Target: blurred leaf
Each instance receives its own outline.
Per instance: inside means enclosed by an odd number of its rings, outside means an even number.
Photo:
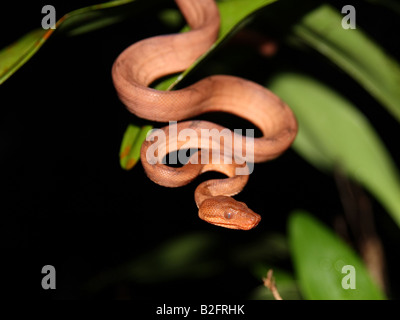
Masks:
[[[153,250],[146,253],[132,261],[111,270],[106,271],[98,275],[89,281],[86,286],[86,290],[92,291],[98,291],[106,287],[122,281],[133,281],[139,283],[153,283],[163,281],[170,281],[190,277],[205,278],[221,271],[222,266],[222,262],[212,258],[210,254],[218,241],[215,237],[209,234],[199,233],[191,233],[193,234],[182,235],[173,239],[169,240]]]
[[[290,73],[282,73],[273,78],[268,87],[286,101],[293,110],[299,122],[299,132],[293,146],[304,158],[318,168],[332,170],[338,165],[348,176],[360,182],[378,199],[391,215],[395,222],[400,226],[400,183],[398,171],[384,145],[364,115],[349,102],[320,82],[300,74]]]
[[[217,2],[217,4],[219,9],[221,22],[220,26],[220,30],[218,38],[212,47],[183,72],[183,73],[169,77],[158,84],[154,89],[161,90],[170,90],[174,87],[202,61],[206,57],[212,52],[225,40],[241,28],[248,20],[249,16],[258,10],[276,1],[277,0],[228,0]],[[187,31],[189,27],[185,27],[181,32]]]
[[[159,13],[159,17],[162,22],[168,26],[172,28],[176,28],[183,23],[184,20],[182,15],[178,9],[172,9],[168,8]]]
[[[137,162],[140,158],[140,154],[141,146],[146,137],[147,133],[152,129],[152,126],[144,126],[140,128],[134,125],[129,125],[126,130],[121,144],[120,151],[120,164],[123,169],[128,170],[132,169]]]
[[[206,277],[215,272],[219,271],[220,267],[217,262],[211,259],[208,255],[216,239],[208,234],[196,233],[184,235],[171,240],[145,255],[128,264],[120,269],[120,276],[123,275],[127,279],[139,282],[152,282],[172,280],[177,278],[194,277]]]
[[[394,59],[384,52],[382,48],[357,27],[357,29],[343,29],[341,23],[343,16],[332,7],[325,4],[306,15],[294,28],[295,34],[339,66],[357,81],[400,121],[400,66]]]
[[[310,214],[300,211],[296,211],[290,216],[288,224],[289,238],[294,264],[302,295],[307,299],[351,300],[349,299],[366,300],[386,299],[376,284],[372,281],[364,264],[352,249],[348,247],[345,243],[327,228],[316,220]],[[343,278],[349,275],[348,271],[342,270],[345,265],[350,265],[354,267],[355,273],[355,289],[344,289],[342,285]],[[347,278],[343,282],[348,283]]]
[[[149,6],[149,2],[130,0],[117,0],[99,4],[75,10],[66,14],[56,22],[56,29],[47,30],[39,29],[34,30],[22,37],[12,44],[0,50],[0,85],[4,82],[32,57],[54,32],[59,33],[65,33],[69,35],[77,35],[110,25],[120,21],[130,15],[137,14],[145,7]],[[162,0],[153,0],[152,4],[153,6]]]
[[[269,233],[260,235],[255,241],[256,245],[255,246],[253,242],[239,245],[230,250],[230,254],[233,264],[239,266],[246,266],[249,264],[258,263],[265,260],[272,261],[280,261],[287,260],[290,256],[287,240],[286,236],[282,234],[270,232]]]

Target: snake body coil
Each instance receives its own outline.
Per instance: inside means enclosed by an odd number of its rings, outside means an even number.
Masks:
[[[289,107],[270,91],[255,83],[236,77],[219,75],[208,77],[186,88],[174,91],[158,91],[148,87],[152,82],[161,77],[183,71],[211,47],[217,37],[219,28],[219,11],[213,0],[175,0],[192,30],[184,33],[152,37],[135,43],[122,52],[113,64],[112,73],[114,84],[120,99],[127,107],[129,111],[140,117],[159,122],[178,121],[208,112],[221,111],[231,113],[250,121],[261,130],[263,136],[255,139],[250,151],[254,154],[254,162],[266,161],[277,157],[291,145],[297,133],[297,122]],[[167,166],[157,161],[149,161],[147,152],[155,141],[145,141],[142,146],[141,153],[142,164],[149,178],[159,184],[170,187],[177,187],[185,185],[202,173],[208,171],[218,171],[224,173],[229,178],[205,181],[198,186],[195,192],[195,200],[198,207],[200,218],[215,225],[236,229],[248,230],[257,225],[261,218],[243,203],[230,197],[240,192],[248,181],[248,175],[236,175],[236,169],[246,167],[235,162],[231,164],[218,163],[196,164],[189,163],[179,168]],[[176,124],[176,130],[191,129],[198,133],[199,140],[201,140],[201,130],[207,129],[228,130],[218,125],[204,121],[186,121]],[[164,143],[159,150],[158,159],[162,159],[167,154],[182,148],[196,148],[200,145],[209,145],[210,141],[206,140],[189,145],[184,141],[175,141],[175,143]],[[168,142],[176,137],[169,136],[170,129],[162,128]],[[240,135],[241,150],[246,150],[246,138]],[[204,150],[193,157],[197,157],[205,153],[213,154],[213,150]],[[233,156],[222,154],[223,158]],[[236,135],[231,131],[232,139]]]

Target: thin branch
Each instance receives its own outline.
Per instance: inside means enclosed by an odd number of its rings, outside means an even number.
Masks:
[[[275,280],[273,277],[273,271],[274,270],[270,269],[267,274],[267,278],[263,278],[264,286],[268,288],[271,292],[276,300],[283,300],[278,291],[276,287]]]

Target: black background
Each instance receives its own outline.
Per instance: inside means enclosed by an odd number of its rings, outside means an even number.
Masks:
[[[223,276],[204,280],[179,281],[149,285],[119,283],[93,295],[82,292],[82,285],[98,273],[133,259],[175,236],[195,232],[204,232],[218,236],[220,240],[217,250],[225,260],[225,248],[252,242],[262,233],[270,231],[286,233],[286,219],[291,209],[302,208],[315,212],[325,222],[332,223],[333,219],[342,209],[335,183],[331,177],[317,171],[290,149],[276,161],[257,165],[248,185],[238,197],[264,217],[258,228],[247,233],[217,228],[198,219],[193,193],[197,183],[178,189],[169,189],[158,186],[147,179],[140,164],[130,171],[121,170],[118,156],[120,144],[125,128],[130,122],[145,123],[129,113],[117,98],[111,79],[111,66],[118,54],[130,44],[140,39],[154,35],[165,29],[155,15],[143,14],[117,25],[75,37],[57,36],[50,39],[30,61],[0,87],[0,164],[1,198],[0,209],[1,259],[3,283],[3,293],[6,297],[47,298],[201,298],[207,292],[207,298],[246,298],[249,291],[261,283],[244,268],[241,273],[238,267],[227,268]],[[57,11],[57,19],[68,12],[95,2],[31,1],[23,4],[9,3],[1,13],[0,44],[3,47],[32,29],[40,27],[42,5],[53,4]],[[363,111],[374,124],[398,165],[400,161],[398,146],[398,124],[367,94],[344,75],[337,73],[341,80],[327,79],[336,87],[363,106]],[[383,9],[372,19],[375,13],[361,4],[357,22],[389,49],[391,54],[399,58],[397,27],[386,24],[383,14],[391,14]],[[377,226],[385,245],[391,279],[398,279],[395,273],[399,265],[396,258],[398,245],[397,228],[377,202],[372,199],[377,219]],[[311,73],[323,76],[324,70],[319,67],[312,68],[316,62],[299,55],[293,56],[283,48],[279,59],[288,61],[300,69],[311,67]],[[44,291],[41,287],[41,269],[46,264],[55,265],[57,272],[57,291]],[[265,67],[266,72],[274,68],[274,63],[257,58],[237,72],[248,78],[256,78],[260,68]],[[371,21],[377,25],[363,25],[363,21]],[[215,59],[223,57],[222,51]],[[334,70],[330,64],[326,70]]]

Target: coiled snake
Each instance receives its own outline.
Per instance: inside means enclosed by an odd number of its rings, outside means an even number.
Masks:
[[[250,151],[254,155],[253,162],[266,161],[277,157],[291,145],[297,133],[297,122],[290,108],[274,94],[260,85],[237,77],[220,75],[210,76],[182,89],[174,91],[160,91],[147,87],[155,80],[167,75],[183,71],[211,47],[218,34],[220,21],[218,9],[213,0],[175,0],[190,27],[190,32],[152,37],[135,43],[122,52],[115,61],[112,70],[113,81],[119,97],[129,111],[140,117],[158,122],[178,121],[196,116],[207,112],[221,111],[230,113],[248,120],[261,130],[263,137],[255,138]],[[221,161],[217,163],[189,163],[181,167],[173,167],[163,164],[160,160],[167,154],[183,147],[197,149],[199,145],[214,146],[195,154],[192,158],[200,159],[205,153],[216,154],[214,148],[216,141],[208,137],[206,141],[201,141],[201,132],[206,129],[229,130],[208,121],[186,121],[177,123],[175,128],[179,133],[184,129],[191,129],[198,134],[198,140],[193,139],[181,141],[170,135],[170,128],[166,127],[162,129],[167,139],[165,143],[148,139],[142,144],[141,155],[142,164],[149,178],[158,184],[169,187],[177,187],[185,185],[202,173],[208,171],[217,171],[229,176],[225,179],[214,179],[203,182],[196,188],[195,198],[200,218],[215,225],[233,229],[249,230],[258,224],[261,218],[243,203],[230,197],[240,192],[248,181],[248,174],[236,174],[238,168],[246,169],[246,164],[240,164],[236,161],[226,164]],[[229,131],[231,136],[239,139],[242,151],[249,147],[246,138]],[[157,151],[153,157],[147,151],[158,142]],[[236,155],[234,150],[231,154],[222,154],[222,160]],[[175,143],[170,143],[173,138]]]

